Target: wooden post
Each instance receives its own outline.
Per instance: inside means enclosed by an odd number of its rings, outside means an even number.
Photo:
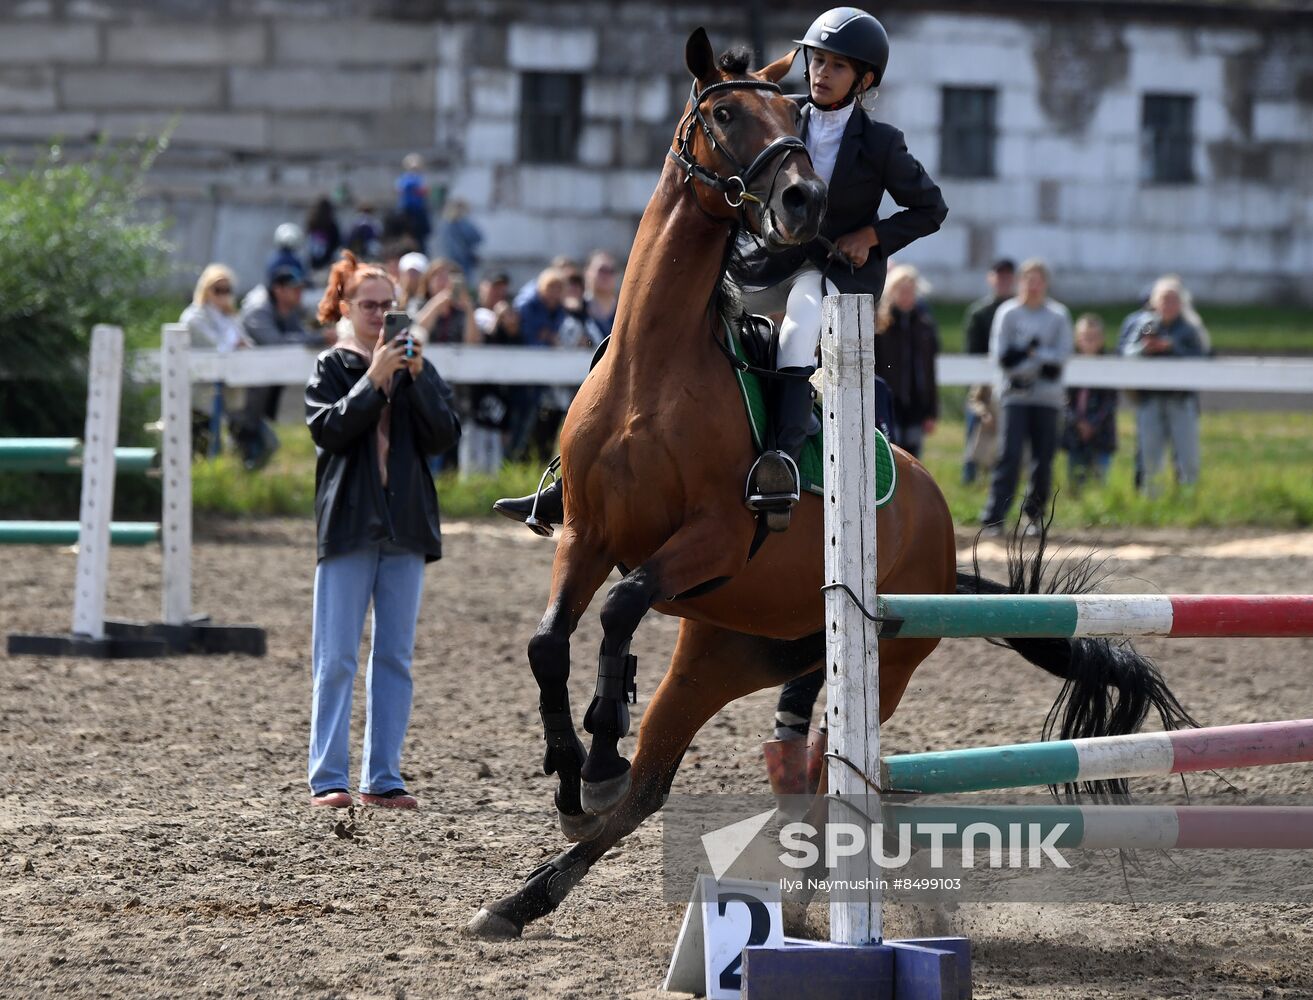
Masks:
[[[93,328],[88,381],[87,410],[83,440],[82,473],[78,548],[72,633],[102,640],[105,635],[105,605],[110,549],[110,523],[112,515],[115,475],[114,449],[117,442],[123,365],[123,331],[117,327],[98,325]]]
[[[845,583],[868,610],[876,607],[876,511],[875,302],[871,295],[836,295],[823,300],[822,357],[824,387],[825,481],[826,485],[824,550],[826,583]],[[877,943],[883,938],[878,881],[882,872],[870,855],[870,821],[879,817],[878,808],[867,808],[872,791],[861,775],[879,780],[879,742],[878,626],[868,621],[846,592],[836,588],[826,590],[826,665],[828,705],[830,822],[863,826],[863,852],[842,859],[826,876],[853,885],[865,882],[872,887],[863,894],[850,889],[834,892],[831,903],[831,942],[847,945]]]
[[[162,526],[163,565],[162,570],[162,621],[171,625],[184,625],[191,616],[192,499],[191,494],[191,383],[189,365],[190,335],[185,328],[165,326],[161,349],[161,418],[163,426],[162,464],[163,469]]]

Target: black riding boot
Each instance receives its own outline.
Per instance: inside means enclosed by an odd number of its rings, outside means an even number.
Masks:
[[[553,532],[553,526],[563,524],[564,518],[562,481],[558,478],[538,493],[516,498],[503,498],[494,502],[493,509],[510,518],[524,523],[537,534],[543,537],[550,537]]]
[[[811,427],[813,414],[813,391],[809,379],[816,369],[809,366],[782,368],[780,372],[803,377],[785,379],[780,383],[776,404],[771,415],[775,450],[764,452],[753,466],[748,477],[745,503],[751,510],[765,512],[768,529],[781,532],[789,526],[792,508],[800,499],[801,485],[797,463]]]

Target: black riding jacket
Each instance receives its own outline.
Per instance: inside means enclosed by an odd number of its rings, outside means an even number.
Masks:
[[[908,150],[901,130],[876,120],[860,106],[855,109],[844,131],[828,191],[827,207],[819,232],[831,242],[866,225],[873,225],[879,241],[862,267],[853,269],[835,260],[826,272],[828,250],[819,240],[771,254],[755,240],[746,254],[744,285],[760,287],[776,285],[810,261],[842,293],[869,293],[879,298],[884,286],[887,259],[917,239],[937,231],[949,212],[939,188]],[[881,220],[879,210],[886,191],[903,210]],[[801,136],[806,137],[811,105],[806,97],[794,97],[802,106]]]
[[[389,541],[407,550],[423,554],[428,562],[442,558],[437,494],[426,457],[445,452],[460,439],[460,425],[454,409],[452,392],[427,359],[417,381],[403,370],[393,394],[388,439],[388,483],[385,489],[379,469],[376,427],[388,398],[366,378],[367,360],[346,348],[332,348],[319,355],[314,373],[306,386],[306,420],[317,449],[315,504],[319,559],[350,552],[365,545]]]

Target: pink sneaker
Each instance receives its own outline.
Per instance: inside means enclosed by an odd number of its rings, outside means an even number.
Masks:
[[[362,804],[374,807],[396,809],[418,809],[418,799],[403,789],[394,789],[381,794],[361,793]]]
[[[349,808],[354,805],[353,797],[346,790],[338,789],[333,789],[318,795],[312,795],[310,800],[313,807],[341,808]]]

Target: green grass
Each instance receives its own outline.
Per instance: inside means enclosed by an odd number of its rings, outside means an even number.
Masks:
[[[1313,354],[1313,309],[1290,306],[1248,306],[1199,304],[1198,309],[1208,328],[1215,349],[1218,353],[1235,355],[1258,354]],[[963,318],[967,303],[932,302],[932,310],[940,327],[942,349],[948,354],[963,351]],[[1125,318],[1135,307],[1132,303],[1093,306],[1067,303],[1074,317],[1088,311],[1097,313],[1104,321],[1110,349],[1115,345],[1115,339]]]
[[[1256,526],[1288,528],[1313,526],[1313,416],[1307,413],[1204,413],[1201,422],[1202,481],[1193,489],[1180,489],[1168,484],[1160,496],[1150,498],[1136,492],[1133,481],[1134,425],[1132,408],[1124,405],[1119,415],[1119,445],[1107,483],[1089,485],[1078,495],[1068,485],[1065,453],[1059,453],[1053,476],[1058,495],[1055,524],[1062,529],[1122,526],[1171,527],[1219,527]],[[987,482],[963,486],[960,476],[964,424],[960,420],[942,422],[928,440],[923,460],[946,495],[956,523],[976,525],[987,494]]]
[[[1128,406],[1119,416],[1120,444],[1107,484],[1089,486],[1079,497],[1067,488],[1065,456],[1060,455],[1055,468],[1055,484],[1060,493],[1055,524],[1062,530],[1116,526],[1258,526],[1282,528],[1313,527],[1313,420],[1308,413],[1205,413],[1200,424],[1204,465],[1200,486],[1189,490],[1168,489],[1157,498],[1142,497],[1133,488],[1133,418]],[[267,468],[248,473],[230,456],[194,464],[193,499],[196,512],[232,516],[290,515],[309,516],[313,513],[314,451],[305,427],[293,424],[277,429],[283,445]],[[540,468],[513,464],[497,476],[460,479],[451,473],[438,476],[438,489],[444,517],[488,516],[494,498],[527,493],[537,485]],[[927,442],[925,462],[944,491],[957,524],[975,525],[985,498],[986,483],[964,486],[959,479],[963,426],[960,420],[944,420]],[[945,412],[961,412],[951,398],[945,402]]]
[[[230,451],[213,460],[199,460],[193,464],[193,505],[196,512],[230,516],[313,516],[315,451],[307,430],[300,424],[282,424],[276,429],[282,444],[267,467],[250,473]],[[472,476],[462,479],[451,473],[438,475],[441,510],[444,516],[482,516],[490,513],[493,501],[503,496],[527,494],[536,488],[542,470],[528,465],[507,465],[499,476]]]

